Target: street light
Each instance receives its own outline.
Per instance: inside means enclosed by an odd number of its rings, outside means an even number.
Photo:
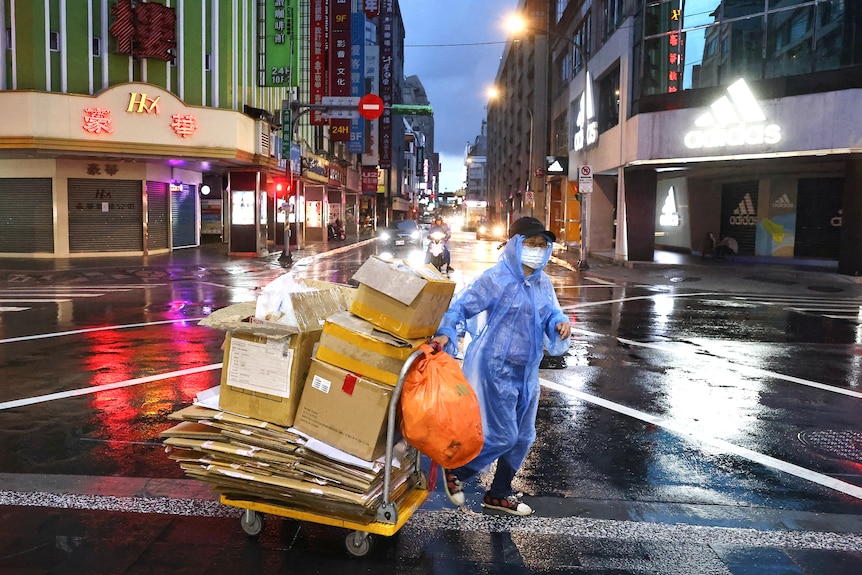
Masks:
[[[508,99],[507,102],[516,104],[527,111],[529,118],[529,133],[528,156],[528,167],[526,185],[526,192],[532,191],[531,181],[533,176],[533,134],[534,122],[533,113],[530,107],[523,103],[515,100]],[[497,87],[493,86],[488,89],[487,94],[490,100],[498,100],[501,96],[500,90]],[[533,211],[534,201],[530,206],[530,216],[533,216]]]
[[[586,107],[586,99],[591,97],[590,83],[587,55],[583,48],[572,39],[545,28],[540,29],[531,27],[525,18],[516,14],[507,18],[506,27],[510,33],[516,36],[520,34],[529,33],[536,35],[546,34],[567,43],[577,51],[583,61],[584,73],[584,92],[582,98],[582,107]],[[587,194],[581,193],[580,209],[581,231],[578,270],[590,269],[587,260]],[[584,166],[588,163],[587,137],[584,137]],[[585,118],[582,128],[587,132],[587,125],[586,110],[584,109]],[[566,200],[564,206],[569,205]]]

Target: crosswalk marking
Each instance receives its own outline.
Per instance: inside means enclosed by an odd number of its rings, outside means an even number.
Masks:
[[[0,288],[0,304],[55,304],[72,302],[74,298],[98,298],[110,293],[126,292],[137,289],[148,289],[162,284],[105,284],[93,286],[15,286]],[[24,307],[20,305],[0,305],[0,313],[7,312],[20,312],[33,309],[33,305]]]
[[[824,298],[807,296],[749,295],[736,295],[733,299],[770,306],[778,306],[788,311],[804,314],[817,315],[830,319],[844,320],[862,324],[862,300],[842,298]]]

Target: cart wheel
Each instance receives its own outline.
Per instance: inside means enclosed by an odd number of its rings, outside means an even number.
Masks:
[[[262,513],[248,509],[244,512],[240,521],[243,531],[248,535],[254,537],[258,536],[263,531],[264,525],[264,517]]]
[[[363,557],[369,552],[372,546],[372,537],[367,533],[360,531],[355,531],[348,534],[345,539],[345,544],[348,552],[355,557]]]

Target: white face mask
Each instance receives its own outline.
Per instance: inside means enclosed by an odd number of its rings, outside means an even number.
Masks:
[[[522,246],[521,259],[522,264],[534,270],[539,268],[544,261],[546,252],[548,248]]]

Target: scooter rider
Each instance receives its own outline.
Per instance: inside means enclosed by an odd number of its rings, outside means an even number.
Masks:
[[[443,244],[444,242],[443,261],[447,270],[452,271],[450,252],[448,248],[448,242],[451,236],[451,230],[448,224],[446,224],[441,216],[437,215],[434,220],[434,222],[430,227],[427,235],[430,239],[431,235],[437,232],[444,234]],[[426,263],[430,263],[430,253],[426,252]]]

